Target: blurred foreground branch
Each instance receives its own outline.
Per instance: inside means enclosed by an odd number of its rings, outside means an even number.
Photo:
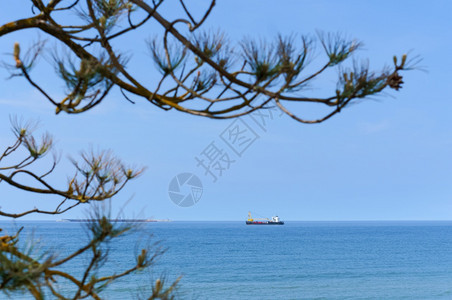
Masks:
[[[19,234],[22,228],[13,235],[7,234],[0,236],[0,290],[7,295],[16,292],[27,292],[36,299],[44,299],[46,295],[59,299],[82,299],[86,298],[101,299],[100,292],[116,280],[149,267],[159,255],[164,252],[160,249],[144,248],[135,256],[135,264],[125,270],[109,275],[100,276],[98,271],[108,258],[108,245],[111,241],[131,232],[135,225],[127,223],[112,221],[109,215],[98,206],[91,213],[86,226],[89,237],[88,241],[78,249],[63,257],[52,254],[42,253],[34,250],[39,244],[33,240],[27,248],[19,240]],[[82,153],[80,160],[72,159],[75,171],[68,179],[65,187],[54,187],[48,179],[55,170],[59,160],[57,155],[53,155],[47,170],[40,172],[33,171],[33,167],[36,162],[45,158],[53,147],[53,139],[47,132],[39,140],[33,132],[37,124],[20,122],[17,118],[12,120],[12,130],[15,136],[15,141],[3,151],[0,157],[0,184],[7,184],[19,189],[36,194],[46,194],[60,199],[52,210],[36,208],[26,209],[20,212],[8,212],[0,207],[0,215],[11,218],[18,218],[35,213],[56,215],[61,214],[81,204],[96,203],[111,199],[124,187],[126,183],[140,175],[144,169],[133,169],[126,166],[109,152],[94,152]],[[152,289],[150,299],[172,299],[177,281],[166,287],[159,279]],[[81,255],[89,261],[82,275],[75,275],[61,270]],[[74,285],[73,296],[59,291],[61,281]]]
[[[289,116],[302,123],[320,123],[330,118],[354,101],[378,94],[387,89],[399,90],[403,82],[401,72],[412,69],[418,61],[416,57],[408,59],[406,54],[399,57],[394,57],[392,65],[378,72],[369,70],[368,64],[362,63],[345,64],[361,46],[360,42],[340,34],[327,34],[320,32],[313,36],[295,35],[279,35],[272,41],[246,39],[234,44],[222,31],[202,30],[202,25],[214,8],[215,0],[205,6],[205,13],[197,20],[184,2],[180,0],[180,6],[185,15],[174,18],[160,14],[163,1],[121,0],[52,1],[32,0],[34,14],[30,17],[13,21],[0,26],[0,38],[25,29],[34,29],[44,33],[64,48],[64,56],[53,51],[53,61],[56,73],[66,85],[66,96],[59,100],[46,91],[45,83],[38,82],[31,74],[36,59],[45,47],[43,41],[39,41],[24,55],[18,42],[14,45],[13,64],[4,63],[14,76],[22,76],[56,107],[56,112],[79,113],[89,110],[102,102],[113,87],[119,88],[126,99],[133,103],[132,95],[165,110],[175,109],[187,113],[216,119],[233,118],[248,114],[256,110],[276,106]],[[121,45],[127,45],[132,31],[139,31],[148,38],[144,44],[149,53],[148,60],[140,59],[139,65],[149,70],[154,65],[157,72],[151,76],[152,80],[135,70],[129,62],[133,57],[125,55]],[[331,69],[339,74],[336,86],[325,89],[329,91],[323,96],[313,96],[307,89],[315,79],[326,74]],[[304,103],[313,103],[325,108],[325,113],[313,119],[303,117],[304,108],[297,108]],[[316,44],[320,44],[325,57],[310,68]],[[155,32],[158,27],[161,35],[149,36],[148,31]]]

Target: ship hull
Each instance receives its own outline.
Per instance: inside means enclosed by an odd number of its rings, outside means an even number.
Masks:
[[[246,221],[246,225],[284,225],[284,222],[282,221],[277,222],[271,221],[265,221],[261,222],[257,221]]]

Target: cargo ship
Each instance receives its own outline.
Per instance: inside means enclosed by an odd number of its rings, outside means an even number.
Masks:
[[[280,220],[278,216],[275,216],[270,219],[266,218],[261,218],[253,219],[251,215],[251,212],[248,213],[248,218],[246,222],[246,225],[284,225],[284,222]]]

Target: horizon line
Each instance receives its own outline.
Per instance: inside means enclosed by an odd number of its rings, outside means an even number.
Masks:
[[[286,222],[451,222],[452,219],[387,219],[389,220],[381,219],[382,220],[374,219],[370,219],[360,220],[353,219],[349,220],[283,220]],[[243,222],[246,220],[183,220],[161,219],[149,219],[151,220],[155,220],[155,222],[148,222],[151,223],[157,223],[180,222]],[[60,222],[68,219],[41,219],[37,220],[29,219],[25,219],[21,220],[17,219],[0,219],[0,223],[5,221],[10,222],[20,221],[35,222]],[[137,219],[135,218],[122,218],[120,219],[109,219],[113,221],[117,220],[132,221]],[[77,218],[72,220],[88,220],[88,218]],[[147,219],[139,219],[142,220],[149,220]]]

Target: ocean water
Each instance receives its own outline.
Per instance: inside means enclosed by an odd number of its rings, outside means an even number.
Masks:
[[[244,222],[163,222],[142,224],[140,231],[111,242],[108,261],[102,266],[100,273],[110,273],[119,272],[134,263],[133,255],[138,252],[139,245],[160,241],[159,245],[168,249],[150,270],[124,278],[121,282],[114,283],[102,294],[105,299],[130,299],[145,295],[154,280],[163,275],[170,281],[182,275],[176,295],[181,299],[452,299],[452,222],[288,222],[283,226],[246,226]],[[26,225],[22,241],[26,242],[32,232],[35,238],[40,237],[41,252],[50,249],[63,255],[75,250],[86,241],[86,234],[81,223],[47,222],[21,222],[13,226]],[[74,274],[79,274],[88,263],[87,258],[80,258],[65,267]],[[12,223],[0,222],[1,228],[13,228]],[[15,294],[11,299],[25,299],[29,298]],[[66,284],[61,283],[61,291],[70,290]]]

